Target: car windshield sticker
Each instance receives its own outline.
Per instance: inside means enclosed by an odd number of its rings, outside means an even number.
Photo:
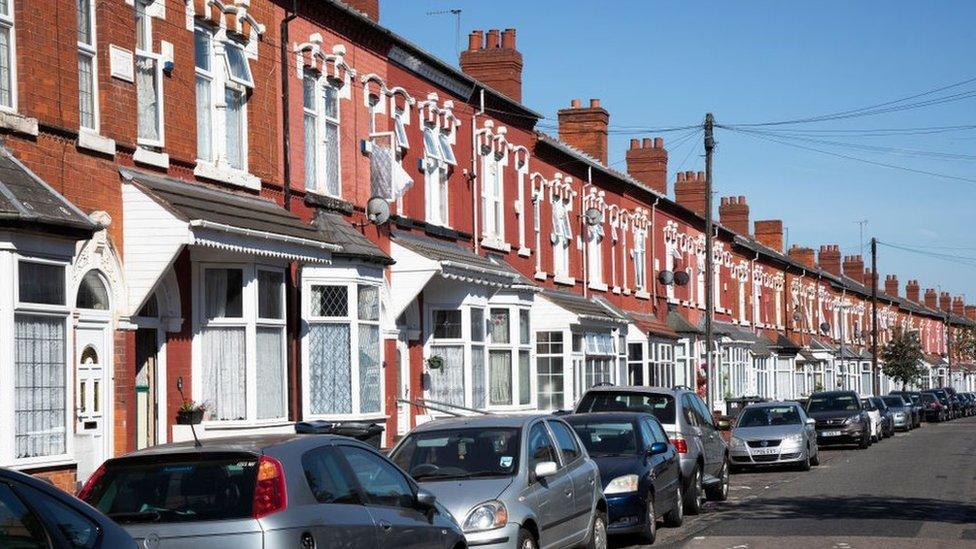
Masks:
[[[187,473],[193,471],[195,467],[192,465],[184,465],[171,465],[163,467],[162,471],[164,474]]]
[[[512,466],[514,460],[512,456],[501,456],[500,459],[500,466],[503,468],[508,468]]]
[[[443,447],[447,446],[449,439],[448,437],[441,437],[437,438],[433,438],[421,439],[417,441],[417,447]]]

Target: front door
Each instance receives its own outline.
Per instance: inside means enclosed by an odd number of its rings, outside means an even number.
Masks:
[[[157,388],[158,348],[157,330],[153,328],[140,328],[136,333],[136,377],[135,375],[137,450],[157,444],[158,421]]]
[[[76,328],[75,337],[76,346],[75,393],[75,452],[78,460],[77,479],[82,484],[106,458],[106,433],[105,418],[106,372],[111,371],[111,355],[108,346],[108,325],[87,325],[81,324]]]

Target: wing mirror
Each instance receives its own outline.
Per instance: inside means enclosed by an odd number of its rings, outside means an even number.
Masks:
[[[436,500],[436,496],[430,492],[420,487],[417,491],[415,499],[418,506],[424,508],[429,509],[434,507]]]
[[[815,419],[811,418],[807,417],[809,418],[806,418],[805,423],[807,425],[814,426],[816,423]]]
[[[541,479],[552,475],[556,473],[557,469],[557,464],[552,461],[544,461],[536,464],[534,472],[537,479]]]
[[[728,431],[732,429],[732,420],[725,418],[717,420],[717,429],[721,431]]]
[[[660,442],[653,442],[648,449],[648,454],[652,456],[657,455],[664,453],[668,451],[668,443]]]

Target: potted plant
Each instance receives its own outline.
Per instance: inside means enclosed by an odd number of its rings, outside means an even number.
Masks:
[[[197,403],[191,400],[184,400],[177,412],[177,424],[184,425],[195,425],[201,423],[208,406],[204,403]]]
[[[443,358],[438,355],[433,355],[426,360],[426,365],[429,370],[440,370],[443,366]]]

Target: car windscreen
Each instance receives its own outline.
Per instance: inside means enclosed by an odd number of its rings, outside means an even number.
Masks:
[[[894,396],[890,396],[886,397],[881,398],[888,406],[897,407],[903,407],[907,405],[904,400],[900,397]]]
[[[662,424],[675,424],[676,420],[675,405],[675,400],[671,394],[660,394],[619,391],[598,391],[585,394],[578,406],[576,412],[581,413],[616,411],[652,413]]]
[[[929,393],[925,393],[921,394],[920,399],[922,403],[927,403],[936,402],[937,400],[935,396]]]
[[[808,400],[807,411],[811,413],[819,412],[842,411],[859,411],[861,407],[856,397],[850,394],[845,393],[843,394],[836,394],[814,395]]]
[[[416,432],[409,434],[390,456],[393,461],[416,480],[451,479],[513,475],[518,469],[519,457],[519,429],[515,428],[471,428]]]
[[[605,457],[631,455],[638,455],[637,433],[633,422],[629,420],[602,420],[584,421],[568,419],[568,421],[583,443],[591,457]]]
[[[800,424],[801,420],[799,412],[795,406],[778,406],[776,407],[766,406],[745,409],[740,415],[735,426],[740,428],[791,425]]]
[[[118,523],[166,523],[237,519],[251,516],[254,490],[256,482],[258,458],[250,454],[220,454],[215,456],[187,455],[157,456],[115,460],[107,463],[103,474],[96,481],[84,500]]]

